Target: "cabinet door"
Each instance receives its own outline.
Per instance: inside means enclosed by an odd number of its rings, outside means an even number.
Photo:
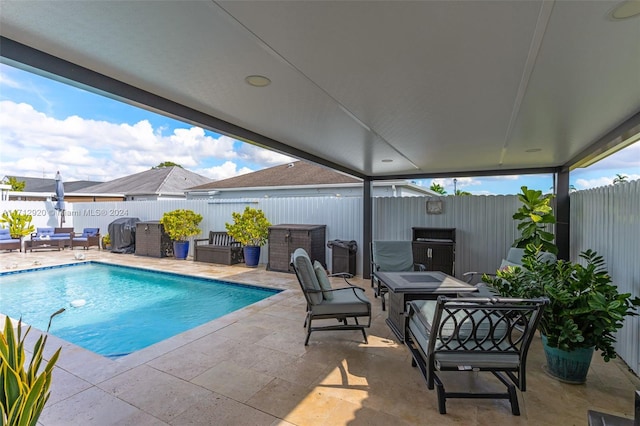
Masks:
[[[451,245],[433,245],[430,249],[431,259],[430,270],[441,271],[447,274],[454,275],[454,247]]]
[[[454,274],[454,245],[449,243],[425,242],[414,242],[412,245],[414,262],[424,264],[427,270],[440,271],[452,275]]]
[[[291,254],[289,246],[289,234],[288,230],[280,229],[272,230],[270,229],[268,243],[269,241],[269,251],[268,268],[269,270],[286,272],[289,271],[290,265],[289,265]]]

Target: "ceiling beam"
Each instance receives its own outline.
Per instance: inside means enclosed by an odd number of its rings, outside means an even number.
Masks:
[[[562,166],[562,170],[572,170],[587,167],[628,146],[636,142],[640,139],[640,110],[629,118],[608,132],[578,154],[564,165]]]

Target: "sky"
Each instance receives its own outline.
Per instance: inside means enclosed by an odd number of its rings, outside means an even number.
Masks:
[[[289,162],[296,159],[267,150],[167,117],[4,64],[0,64],[0,176],[20,176],[54,178],[56,171],[60,171],[64,181],[88,180],[107,181],[147,170],[165,161],[172,161],[191,171],[216,180],[224,179]],[[628,180],[640,179],[640,142],[635,144],[585,169],[578,169],[570,173],[570,184],[579,190],[612,184],[617,174],[626,175]],[[510,176],[457,178],[455,184],[456,189],[480,195],[517,194],[521,186],[548,191],[553,185],[551,174]],[[415,183],[428,187],[434,182],[442,185],[449,194],[455,192],[453,179],[424,179]]]

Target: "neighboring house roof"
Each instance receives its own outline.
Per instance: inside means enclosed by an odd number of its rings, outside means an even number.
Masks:
[[[186,191],[193,194],[216,190],[236,191],[245,189],[268,188],[277,189],[303,187],[340,187],[362,185],[362,180],[344,174],[331,169],[303,161],[297,161],[273,167],[227,179],[215,181],[207,184],[190,188]],[[418,193],[424,193],[424,195],[439,195],[434,192],[410,182],[401,180],[393,181],[377,181],[373,184],[377,186],[392,185],[402,185]]]
[[[49,192],[53,193],[55,190],[55,179],[41,178],[18,176],[5,176],[5,179],[12,177],[21,182],[25,182],[24,192]],[[103,183],[102,182],[85,180],[79,181],[63,181],[65,189],[65,192],[70,192],[79,191],[92,186]]]
[[[343,184],[347,183],[356,184],[362,184],[361,180],[335,171],[324,167],[301,161],[294,162],[269,168],[254,172],[190,188],[189,191],[201,191],[213,189],[244,188],[291,186]]]
[[[211,179],[176,166],[171,167],[165,167],[149,170],[120,178],[93,186],[82,192],[89,193],[121,193],[127,195],[170,194],[175,195],[184,195],[185,189],[198,185],[202,185],[211,182]]]

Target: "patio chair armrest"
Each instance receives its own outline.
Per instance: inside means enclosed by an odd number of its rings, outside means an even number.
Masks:
[[[490,277],[496,277],[496,273],[479,272],[473,271],[469,271],[471,272],[466,272],[462,275],[465,282],[468,283],[472,283],[474,279],[478,276],[482,276],[486,275]]]
[[[424,264],[420,263],[414,263],[414,270],[420,271],[422,272],[427,270],[426,266]]]
[[[341,273],[329,274],[328,273],[328,277],[338,277],[343,278],[346,283],[350,286],[355,286],[347,280],[349,279],[347,278],[351,278],[354,276],[346,272],[339,272]]]
[[[329,292],[342,291],[348,289],[352,290],[357,299],[358,299],[363,302],[369,303],[369,301],[365,298],[366,299],[361,298],[358,291],[356,290],[361,290],[363,295],[364,293],[365,295],[365,289],[361,287],[353,285],[349,283],[349,287],[334,288],[327,290],[321,290],[318,292]],[[317,292],[319,291],[311,290],[307,290],[310,292]]]

